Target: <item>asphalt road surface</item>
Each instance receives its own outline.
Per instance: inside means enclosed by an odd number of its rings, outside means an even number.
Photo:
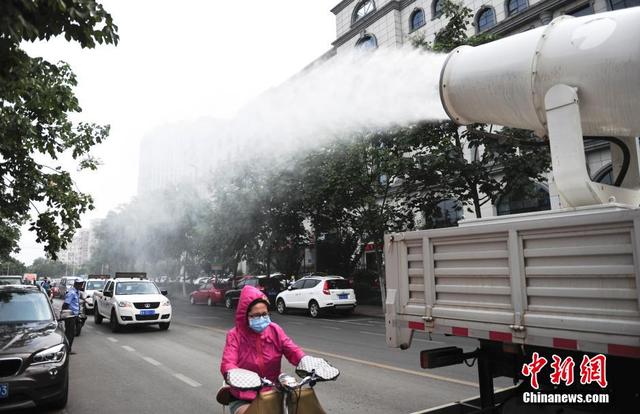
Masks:
[[[106,321],[97,326],[90,314],[80,337],[76,338],[70,366],[70,394],[67,409],[56,412],[77,414],[94,413],[222,413],[222,408],[215,400],[216,391],[223,384],[219,367],[226,331],[233,326],[233,312],[220,307],[192,306],[185,301],[173,299],[174,315],[169,331],[160,331],[154,326],[129,329],[117,334],[111,332]],[[374,414],[409,413],[477,395],[477,369],[461,365],[425,371],[419,367],[419,350],[455,344],[471,351],[477,342],[465,338],[435,337],[430,341],[424,336],[415,340],[411,349],[404,351],[387,348],[384,339],[384,319],[356,315],[348,317],[332,316],[314,320],[301,313],[282,316],[274,313],[273,320],[281,325],[292,339],[305,349],[307,354],[325,358],[340,370],[341,374],[335,382],[318,383],[316,393],[328,413],[361,413]],[[294,368],[283,359],[283,371],[294,374]],[[496,381],[497,388],[508,385],[508,381]]]

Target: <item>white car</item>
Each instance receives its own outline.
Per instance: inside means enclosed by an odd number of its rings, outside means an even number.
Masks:
[[[165,296],[166,292],[159,289],[154,282],[143,278],[115,278],[107,281],[102,291],[97,291],[93,294],[95,323],[100,324],[104,318],[109,319],[111,330],[116,332],[124,325],[158,324],[161,330],[169,329],[172,313],[172,308],[169,299]]]
[[[284,314],[287,309],[307,309],[311,317],[318,317],[322,312],[330,310],[338,311],[344,314],[351,314],[354,310],[357,304],[356,297],[354,291],[347,280],[339,276],[312,276],[302,278],[296,282],[285,291],[279,293],[276,299],[276,306],[277,310],[280,314]]]
[[[86,282],[84,290],[85,303],[85,307],[88,313],[93,312],[94,306],[94,300],[93,296],[95,292],[103,289],[107,281],[106,279],[95,279],[90,278]]]

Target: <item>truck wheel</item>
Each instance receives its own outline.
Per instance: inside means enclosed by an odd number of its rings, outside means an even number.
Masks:
[[[162,322],[158,324],[160,325],[159,326],[160,330],[168,330],[170,325],[170,322]]]
[[[213,306],[213,302],[210,296],[207,301],[207,305],[210,307]]]
[[[117,317],[114,310],[112,310],[111,315],[109,322],[110,322],[110,327],[113,333],[114,332],[115,333],[119,331],[121,326],[120,325],[117,319]]]
[[[101,324],[103,320],[103,316],[101,315],[96,307],[95,311],[94,312],[94,321],[96,325],[100,325]]]
[[[286,307],[285,303],[283,299],[278,299],[277,304],[277,312],[282,315],[286,313]]]
[[[233,303],[231,298],[229,297],[228,296],[225,300],[225,307],[230,310],[233,308]]]
[[[309,303],[309,309],[308,307],[309,313],[309,315],[313,318],[315,318],[319,317],[321,312],[318,303],[314,300]]]

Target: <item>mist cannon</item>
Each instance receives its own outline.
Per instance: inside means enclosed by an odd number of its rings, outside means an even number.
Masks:
[[[446,113],[458,124],[487,123],[532,130],[539,136],[547,136],[550,142],[554,179],[564,207],[575,207],[616,202],[636,206],[640,205],[640,170],[638,162],[638,142],[635,137],[640,135],[640,41],[640,7],[576,18],[567,15],[556,18],[548,25],[476,47],[462,46],[451,52],[442,69],[440,81],[440,95]],[[592,182],[587,171],[584,151],[583,136],[619,137],[626,145],[630,154],[627,175],[619,188]],[[620,170],[622,151],[613,151],[614,174]]]

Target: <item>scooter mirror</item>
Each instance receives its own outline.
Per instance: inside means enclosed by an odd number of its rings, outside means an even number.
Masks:
[[[332,366],[324,359],[310,356],[304,356],[296,368],[296,373],[301,377],[309,376],[313,370],[320,381],[327,381],[334,380],[338,377],[340,373],[338,369]]]
[[[239,368],[228,370],[226,381],[232,387],[244,390],[253,390],[261,388],[262,382],[258,374],[252,371]]]

